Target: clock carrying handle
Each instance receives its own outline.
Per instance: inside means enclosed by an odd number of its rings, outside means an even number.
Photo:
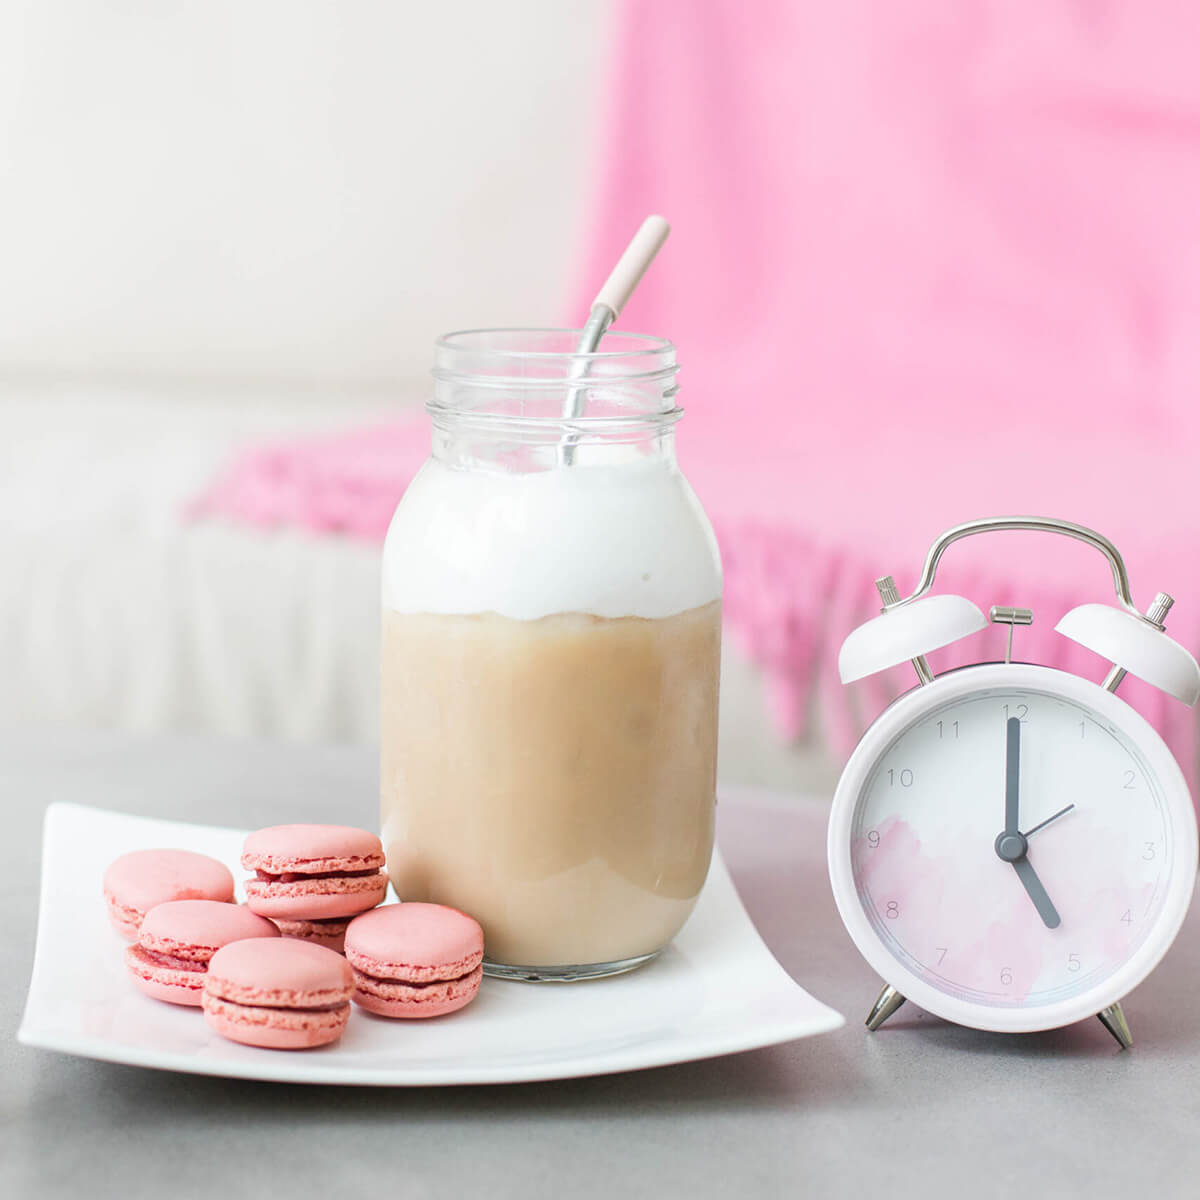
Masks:
[[[1098,550],[1107,560],[1112,570],[1116,595],[1122,607],[1142,620],[1146,619],[1133,602],[1126,568],[1119,551],[1106,537],[1094,530],[1072,522],[1042,517],[1020,516],[981,519],[960,524],[944,532],[931,547],[926,557],[920,581],[911,595],[886,606],[888,610],[916,600],[927,594],[933,585],[938,564],[944,552],[954,542],[977,534],[1008,530],[1056,533],[1082,542]]]

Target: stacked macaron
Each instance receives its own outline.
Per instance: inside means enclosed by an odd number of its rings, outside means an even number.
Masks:
[[[106,871],[103,882],[103,893],[113,928],[128,941],[137,941],[142,922],[151,909],[164,902],[189,899],[230,903],[234,897],[234,879],[226,865],[205,855],[179,849],[148,849],[128,853],[115,860]]]
[[[279,932],[271,922],[238,905],[210,900],[176,900],[155,906],[146,916],[141,925],[138,942],[126,950],[126,964],[137,987],[153,998],[173,1003],[199,1007],[210,961],[223,946],[244,939],[279,938]]]
[[[245,885],[249,909],[274,921],[284,935],[341,952],[349,919],[377,906],[386,894],[387,876],[382,870],[385,860],[380,838],[364,830],[336,825],[297,824],[268,827],[247,836],[240,861],[243,867],[256,873]]]

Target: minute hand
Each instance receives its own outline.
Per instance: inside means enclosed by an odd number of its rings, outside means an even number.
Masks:
[[[1020,763],[1020,719],[1010,716],[1006,724],[1005,820],[1004,833],[1015,834],[1019,833],[1019,785]]]

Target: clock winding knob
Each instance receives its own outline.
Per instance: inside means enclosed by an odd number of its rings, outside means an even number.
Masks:
[[[900,596],[894,578],[890,574],[876,580],[875,585],[885,609],[899,602]]]
[[[1164,620],[1174,603],[1174,599],[1170,594],[1160,591],[1146,613],[1146,620],[1155,625],[1160,629],[1164,629]]]
[[[1169,593],[1159,592],[1144,615],[1122,608],[1092,603],[1079,606],[1066,613],[1056,626],[1057,631],[1105,658],[1114,665],[1100,686],[1111,692],[1119,686],[1127,672],[1191,706],[1200,701],[1200,666],[1188,650],[1165,633],[1163,621],[1175,601]]]

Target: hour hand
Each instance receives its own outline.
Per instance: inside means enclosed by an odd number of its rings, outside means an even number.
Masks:
[[[1020,719],[1011,716],[1006,723],[1005,820],[1004,833],[1015,834],[1019,832],[1019,786],[1020,764]]]
[[[1061,925],[1061,918],[1045,889],[1033,866],[1027,857],[1023,855],[1012,862],[1018,877],[1047,928],[1054,929]]]

